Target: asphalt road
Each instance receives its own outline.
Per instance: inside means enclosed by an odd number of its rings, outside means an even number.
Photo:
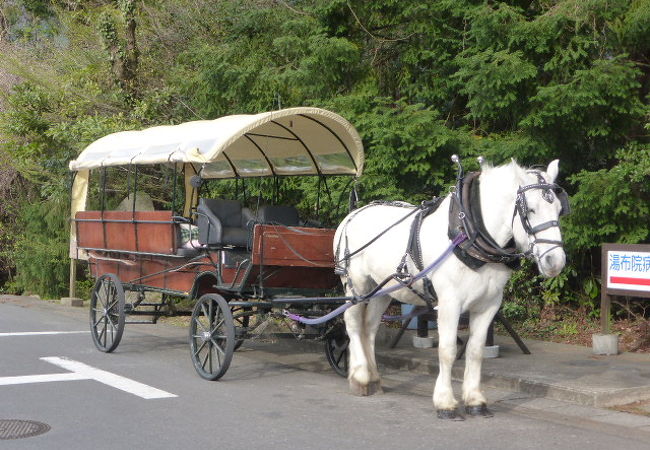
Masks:
[[[29,419],[49,424],[50,431],[35,437],[0,441],[1,449],[170,449],[187,448],[226,449],[396,449],[400,448],[489,449],[612,449],[650,449],[650,434],[630,428],[599,424],[588,418],[570,417],[550,409],[520,408],[513,394],[487,393],[494,401],[492,408],[496,414],[492,419],[477,418],[459,422],[442,421],[435,418],[430,395],[432,378],[408,373],[395,374],[386,378],[386,394],[365,398],[352,397],[347,392],[347,382],[329,370],[323,355],[305,352],[284,343],[246,345],[236,353],[230,369],[221,381],[209,382],[198,378],[190,361],[185,328],[162,325],[128,325],[121,344],[113,354],[102,354],[94,348],[88,330],[86,311],[34,302],[0,302],[0,419]],[[73,379],[12,384],[19,377],[72,373],[42,357],[64,358],[144,384],[174,396],[146,399],[95,379]],[[18,335],[14,332],[79,331],[71,334]]]

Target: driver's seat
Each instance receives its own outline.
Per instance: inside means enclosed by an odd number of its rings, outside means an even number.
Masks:
[[[234,200],[200,198],[197,209],[197,223],[199,230],[199,235],[198,239],[200,244],[210,246],[228,246],[245,247],[248,245],[249,233],[243,222],[241,202]]]

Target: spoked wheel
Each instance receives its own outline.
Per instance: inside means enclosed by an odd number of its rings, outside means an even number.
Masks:
[[[95,345],[100,351],[109,353],[116,349],[120,342],[124,330],[125,322],[125,294],[122,284],[117,276],[113,274],[105,274],[98,279],[92,291],[90,305],[90,325],[92,337]]]
[[[231,362],[235,345],[235,330],[231,311],[225,299],[218,294],[206,294],[199,298],[192,312],[189,338],[192,361],[197,372],[202,378],[213,381],[222,377],[226,372]]]
[[[334,371],[339,375],[346,378],[348,373],[349,351],[349,338],[343,325],[337,327],[328,334],[325,339],[325,351],[328,362]]]

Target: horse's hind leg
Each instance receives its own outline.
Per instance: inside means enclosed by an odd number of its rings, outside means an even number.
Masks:
[[[480,390],[482,357],[488,329],[491,322],[499,307],[499,302],[481,311],[472,311],[470,315],[470,336],[467,345],[465,356],[466,361],[462,391],[466,414],[477,416],[491,417],[492,413],[488,410],[486,398]]]

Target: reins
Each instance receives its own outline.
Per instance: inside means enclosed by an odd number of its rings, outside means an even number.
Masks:
[[[413,207],[413,210],[392,224],[363,245],[352,252],[349,252],[347,244],[347,236],[345,232],[342,232],[337,243],[337,249],[335,257],[335,274],[342,275],[347,273],[347,268],[350,258],[361,252],[375,242],[393,228],[414,214],[415,214],[422,210],[424,203],[417,206],[408,204],[401,202],[384,202],[376,201],[356,210],[352,216],[348,220],[345,227],[349,224],[353,217],[366,208],[377,205],[384,205],[404,207]],[[339,258],[339,254],[341,241],[345,234],[346,244],[343,258]],[[342,262],[345,262],[345,267],[343,268],[338,265]]]
[[[431,311],[434,307],[435,292],[429,279],[423,280],[425,290],[423,294],[416,291],[412,285],[436,269],[453,251],[460,260],[474,270],[485,263],[502,263],[511,267],[523,258],[532,256],[535,245],[539,243],[554,245],[536,258],[539,259],[554,249],[562,246],[562,241],[536,238],[536,234],[547,229],[560,226],[558,219],[531,226],[528,216],[529,210],[525,195],[526,191],[537,189],[543,190],[543,199],[550,203],[554,202],[553,191],[562,205],[560,216],[568,214],[569,207],[567,193],[556,184],[546,182],[539,171],[533,171],[538,177],[538,183],[518,187],[512,222],[514,227],[514,217],[518,214],[525,232],[533,239],[528,250],[519,253],[515,246],[501,247],[492,237],[485,227],[481,212],[478,178],[481,173],[472,173],[466,178],[458,156],[454,155],[452,159],[458,166],[456,189],[451,194],[448,231],[451,242],[438,258],[426,267],[422,268],[421,253],[419,239],[420,227],[424,218],[438,207],[443,199],[436,198],[417,206],[398,202],[387,203],[374,202],[357,210],[349,217],[339,238],[335,260],[335,273],[346,276],[350,259],[368,247],[389,231],[412,215],[416,215],[412,225],[405,254],[395,272],[386,278],[368,293],[361,295],[355,293],[350,278],[348,283],[353,295],[336,299],[345,303],[324,316],[316,318],[307,318],[284,310],[282,315],[306,325],[319,325],[341,314],[355,304],[368,301],[374,298],[387,295],[404,288],[408,288],[423,299]],[[346,228],[354,216],[365,208],[379,204],[412,208],[414,209],[351,253],[348,248]],[[406,260],[409,255],[420,272],[412,276],[407,269]],[[339,258],[342,238],[346,238],[343,258]],[[396,281],[395,285],[383,287],[391,281]],[[274,299],[275,302],[281,303],[283,299]],[[340,262],[346,265],[341,267]]]
[[[468,238],[462,233],[455,238],[439,257],[417,274],[410,278],[409,282],[401,282],[394,274],[388,277],[374,289],[370,292],[361,296],[351,296],[345,297],[346,302],[342,305],[326,315],[316,318],[308,318],[295,314],[291,313],[287,310],[283,311],[283,315],[295,321],[308,325],[318,325],[328,321],[344,312],[351,307],[358,303],[368,301],[373,298],[390,294],[396,291],[409,286],[418,281],[434,270],[452,253],[454,248]],[[399,283],[388,287],[382,287],[391,280],[395,280]],[[276,302],[281,302],[281,299],[277,299]]]

